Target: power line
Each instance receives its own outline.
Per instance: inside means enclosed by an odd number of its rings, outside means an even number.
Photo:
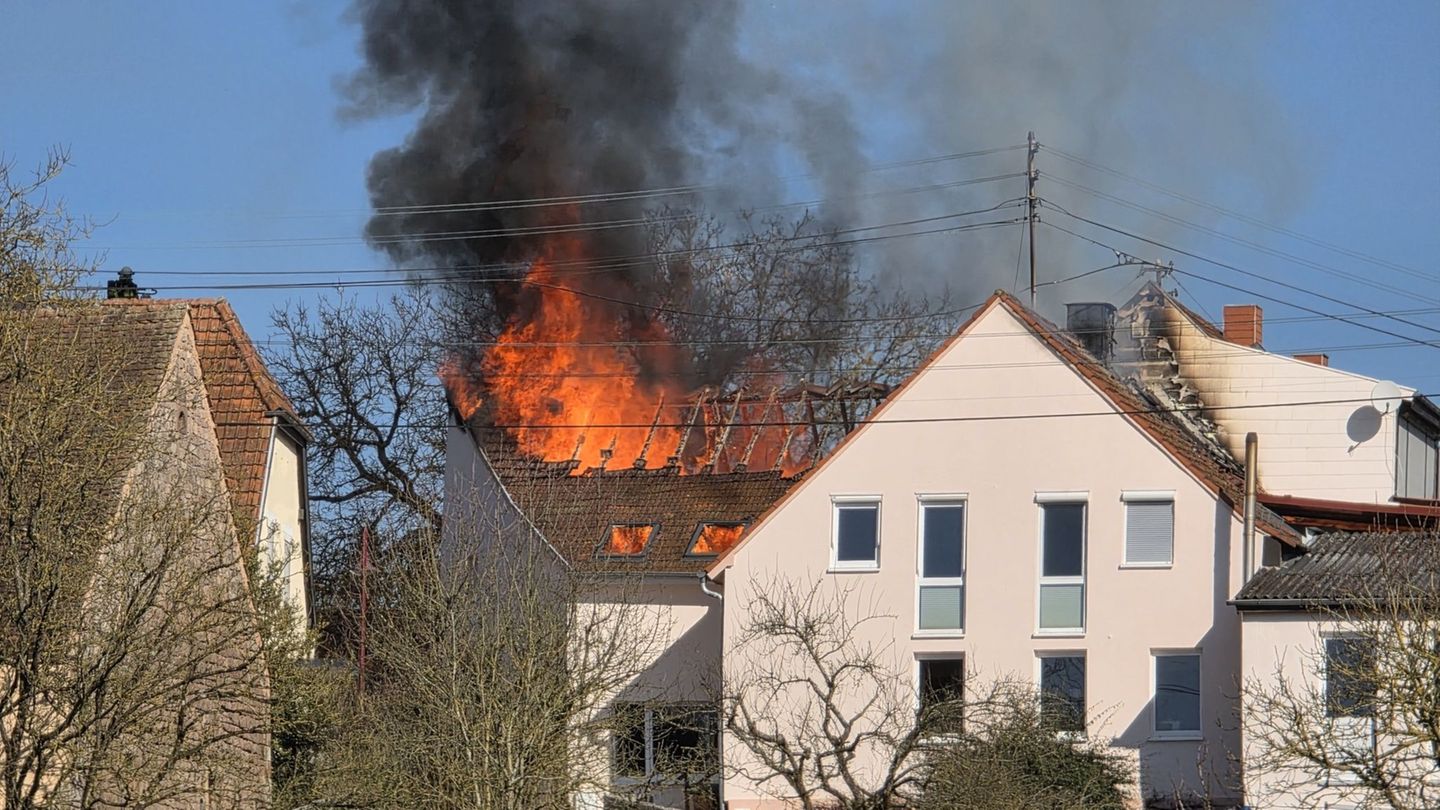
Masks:
[[[1188,221],[1181,218],[1068,180],[1050,173],[1045,173],[1046,178],[1096,197],[1229,242],[1246,247],[1261,253],[1314,269],[1332,276],[1428,303],[1440,303],[1440,298],[1420,294],[1410,290],[1386,284],[1372,278],[1366,278],[1317,262],[1249,240],[1233,236],[1212,228]],[[1410,273],[1434,284],[1440,280],[1417,273]]]
[[[1436,280],[1436,275],[1366,253],[1346,248],[1291,229],[1265,222],[1249,215],[1175,191],[1049,145],[1042,145],[1042,148],[1066,159],[1096,171],[1123,179],[1153,191],[1232,218],[1260,228],[1284,235],[1346,256],[1432,281]]]
[[[1000,414],[934,417],[885,418],[864,420],[861,424],[908,424],[1012,421],[1034,419],[1053,419],[1110,416],[1136,416],[1196,411],[1193,407],[1162,407],[1136,409],[1118,408],[1100,411],[1060,412],[1025,414]],[[488,429],[513,430],[618,430],[627,429],[646,430],[654,428],[689,429],[696,426],[688,422],[660,423],[646,421],[642,423],[543,424],[536,423],[488,424],[479,426]],[[1207,412],[1369,403],[1370,397],[1344,398],[1278,403],[1254,403],[1206,407]],[[843,420],[790,420],[729,421],[731,427],[773,427],[844,426],[854,423]],[[457,425],[444,424],[404,423],[393,427],[408,429],[450,429]],[[218,421],[216,427],[269,426],[270,422]],[[1438,394],[1417,392],[1414,396],[1432,397]],[[690,404],[676,404],[672,407],[694,407]]]
[[[481,211],[598,204],[612,202],[624,202],[653,197],[677,196],[722,189],[728,186],[719,183],[668,186],[586,194],[539,197],[374,207],[361,209],[330,209],[298,214],[273,214],[264,218],[279,219],[295,219],[362,214],[382,216]],[[997,154],[1027,148],[1023,143],[878,164],[858,170],[855,175],[929,165]],[[781,183],[814,178],[814,173],[802,173],[779,178]],[[252,212],[218,212],[234,217],[253,217]],[[138,213],[206,213],[192,211],[174,212],[144,211]]]
[[[1339,299],[1295,285],[1273,279],[1251,271],[1146,237],[1074,214],[1060,206],[1051,204],[1052,208],[1074,219],[1102,229],[1247,276],[1347,307],[1360,310],[1366,313],[1439,334],[1440,330],[1432,327]],[[1268,300],[1318,315],[1322,315],[1389,336],[1413,341],[1439,349],[1440,343],[1422,340],[1375,326],[1355,321],[1344,316],[1328,313],[1292,302],[1234,287],[1232,288]],[[1094,240],[1086,240],[1112,251],[1117,249]],[[1196,278],[1209,279],[1194,273],[1185,273]]]

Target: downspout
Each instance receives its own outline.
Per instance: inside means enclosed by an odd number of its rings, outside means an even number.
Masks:
[[[1256,523],[1258,476],[1258,435],[1254,432],[1248,432],[1245,441],[1245,475],[1243,517],[1242,586],[1254,575],[1255,545],[1254,538]]]
[[[723,600],[723,593],[716,591],[709,586],[709,578],[707,572],[701,571],[698,576],[700,587],[704,594],[717,600]]]

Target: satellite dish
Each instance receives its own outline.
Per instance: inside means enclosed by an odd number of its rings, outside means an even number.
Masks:
[[[1370,396],[1372,408],[1381,413],[1385,414],[1397,409],[1403,400],[1403,393],[1395,383],[1383,380],[1375,384]]]

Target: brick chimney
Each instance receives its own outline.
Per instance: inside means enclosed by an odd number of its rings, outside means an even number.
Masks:
[[[1309,354],[1295,354],[1294,358],[1301,361],[1327,367],[1329,366],[1329,359],[1328,354],[1320,353],[1311,353]]]
[[[1262,343],[1263,311],[1260,306],[1252,304],[1245,305],[1226,305],[1223,310],[1223,335],[1225,340],[1244,346],[1257,347]]]

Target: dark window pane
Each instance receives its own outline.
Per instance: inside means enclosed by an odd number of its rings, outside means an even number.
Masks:
[[[1048,726],[1057,730],[1083,732],[1085,728],[1085,658],[1081,656],[1058,656],[1041,658],[1041,707],[1042,719]]]
[[[964,658],[951,659],[922,659],[919,663],[920,687],[920,704],[930,728],[939,732],[961,730],[965,673]]]
[[[924,506],[924,541],[922,575],[928,578],[939,578],[944,577],[957,578],[962,576],[964,517],[964,507],[960,505]]]
[[[1044,504],[1043,509],[1043,533],[1044,543],[1042,567],[1042,576],[1050,577],[1071,576],[1082,576],[1083,570],[1085,504]]]
[[[686,775],[708,777],[718,771],[718,727],[714,710],[679,707],[667,707],[656,710],[653,723],[655,768],[658,774],[666,776]]]
[[[1374,701],[1376,693],[1374,644],[1369,640],[1360,638],[1334,638],[1326,640],[1326,697],[1328,714],[1333,717],[1353,716],[1360,717],[1371,717],[1374,713]]]
[[[1155,698],[1155,731],[1160,732],[1198,732],[1200,728],[1200,659],[1198,655],[1162,655],[1155,658],[1156,693]]]
[[[642,707],[633,705],[617,706],[616,715],[616,728],[614,732],[614,748],[615,772],[620,775],[635,778],[644,778],[646,774],[646,744],[645,711]]]
[[[837,509],[838,532],[837,549],[837,560],[843,562],[876,561],[878,507],[874,504],[862,506],[842,506]]]

